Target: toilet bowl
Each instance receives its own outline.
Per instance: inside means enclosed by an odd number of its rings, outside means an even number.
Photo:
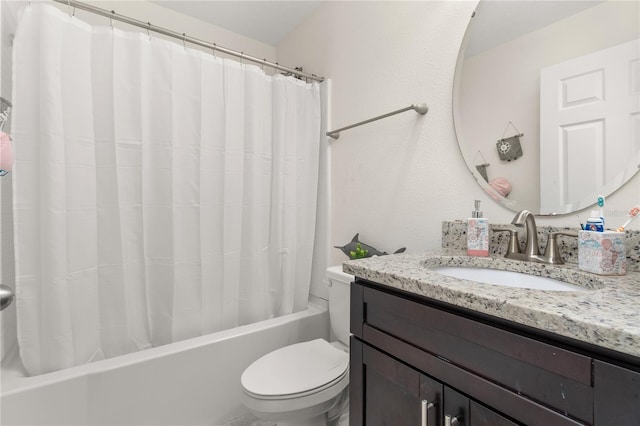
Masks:
[[[279,426],[325,426],[340,416],[340,426],[349,426],[343,412],[348,401],[349,363],[348,341],[349,335],[349,293],[352,276],[342,272],[341,266],[327,268],[329,283],[329,310],[332,333],[336,340],[331,343],[323,339],[317,339],[284,347],[269,353],[254,362],[242,373],[241,380],[243,395],[242,401],[246,408],[259,418],[268,421],[272,421]]]

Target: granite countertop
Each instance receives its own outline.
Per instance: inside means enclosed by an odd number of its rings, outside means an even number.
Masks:
[[[613,350],[640,358],[640,272],[630,272],[624,276],[608,277],[579,271],[575,264],[549,265],[511,260],[501,257],[469,257],[460,250],[441,249],[421,253],[399,254],[346,261],[343,265],[343,271],[371,281],[447,303]],[[428,266],[471,266],[522,272],[553,278],[588,287],[588,291],[566,292],[537,290],[481,284],[472,281],[450,277],[429,270]]]

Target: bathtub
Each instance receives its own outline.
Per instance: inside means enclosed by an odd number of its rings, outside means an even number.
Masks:
[[[230,420],[245,413],[240,401],[241,390],[239,378],[244,369],[257,358],[279,347],[320,337],[328,339],[329,329],[328,313],[325,306],[310,304],[305,311],[167,345],[34,377],[22,377],[18,369],[3,364],[0,400],[0,424],[4,426],[16,425],[224,425]]]

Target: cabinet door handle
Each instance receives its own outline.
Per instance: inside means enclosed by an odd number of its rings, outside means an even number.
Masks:
[[[422,400],[421,403],[421,426],[428,426],[428,419],[427,415],[429,410],[434,407],[434,404],[429,402],[426,400]]]
[[[447,414],[445,416],[445,426],[453,426],[458,425],[460,424],[457,417],[452,417],[451,415]]]

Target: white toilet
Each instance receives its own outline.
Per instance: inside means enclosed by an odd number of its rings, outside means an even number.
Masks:
[[[349,318],[350,284],[354,277],[343,272],[341,266],[334,266],[327,269],[329,284],[329,314],[332,333],[337,340],[330,343],[323,339],[318,339],[281,348],[269,353],[252,363],[242,374],[243,403],[252,413],[261,419],[274,422],[279,426],[325,426],[329,423],[334,424],[340,416],[339,426],[348,426],[348,420],[344,420],[344,415],[340,417],[348,401],[349,365]]]

